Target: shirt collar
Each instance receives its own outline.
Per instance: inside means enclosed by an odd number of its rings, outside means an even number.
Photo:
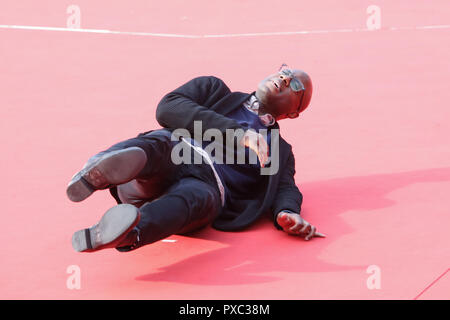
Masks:
[[[244,106],[250,111],[258,115],[262,123],[267,127],[269,127],[275,124],[275,119],[271,114],[267,113],[263,114],[259,114],[259,102],[255,95],[253,94],[252,94],[247,101],[244,102]]]

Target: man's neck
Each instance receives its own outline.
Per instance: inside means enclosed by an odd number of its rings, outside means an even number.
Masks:
[[[262,105],[257,98],[256,95],[251,95],[247,102],[245,104],[248,110],[258,115],[263,123],[267,126],[271,126],[275,123],[275,119],[270,113],[264,112],[264,109]]]

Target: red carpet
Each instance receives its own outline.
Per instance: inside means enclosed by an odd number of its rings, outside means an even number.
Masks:
[[[67,28],[69,1],[18,1],[3,0],[0,12],[0,69],[1,73],[0,124],[2,183],[0,197],[2,208],[0,299],[394,299],[450,299],[450,216],[449,109],[450,7],[447,0],[417,1],[375,1],[381,9],[381,30],[366,31],[368,1],[282,1],[182,1],[118,3],[79,0],[81,28],[87,32],[45,29],[49,27]],[[227,233],[206,229],[189,237],[175,236],[128,254],[109,250],[93,254],[77,254],[71,247],[72,232],[94,224],[114,202],[107,192],[98,192],[81,204],[71,203],[65,196],[65,187],[72,176],[90,156],[116,142],[158,126],[155,120],[155,106],[163,95],[197,75],[217,75],[236,91],[253,92],[258,82],[283,64],[306,70],[313,78],[314,92],[310,108],[298,120],[280,122],[283,138],[292,143],[296,159],[296,181],[304,196],[303,216],[329,237],[306,242],[276,230],[269,221],[262,221],[245,232]],[[67,288],[68,266],[80,267],[80,290]],[[378,271],[379,287],[370,289],[371,267]]]

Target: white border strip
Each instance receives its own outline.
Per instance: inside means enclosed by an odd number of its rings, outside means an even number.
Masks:
[[[190,38],[201,38],[201,36],[190,35],[174,34],[157,33],[135,32],[130,32],[116,31],[101,29],[82,29],[70,28],[54,27],[32,26],[8,25],[0,25],[0,29],[17,29],[28,30],[51,31],[74,32],[86,33],[107,34],[132,35],[139,36],[162,37],[167,37]]]
[[[313,30],[278,32],[254,33],[222,34],[200,35],[171,34],[165,33],[132,32],[107,30],[103,29],[80,29],[56,27],[32,26],[8,25],[0,25],[0,29],[16,29],[29,30],[50,31],[73,32],[103,34],[128,35],[138,36],[155,37],[199,39],[212,38],[224,38],[247,37],[279,36],[317,34],[341,33],[364,32],[373,31],[368,29],[347,29]],[[397,31],[404,30],[422,30],[445,29],[450,29],[450,25],[431,25],[429,26],[403,27],[396,27],[382,28],[381,30]],[[380,30],[372,30],[376,32]]]

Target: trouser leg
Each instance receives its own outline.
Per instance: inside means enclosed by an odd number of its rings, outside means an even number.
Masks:
[[[171,140],[171,133],[167,130],[156,130],[119,143],[107,150],[114,150],[131,147],[139,147],[144,150],[147,156],[147,161],[145,166],[133,180],[115,187],[111,188],[111,193],[116,200],[120,203],[127,203],[140,207],[147,202],[155,199],[168,189],[167,188],[175,182],[179,166],[174,164],[171,158],[171,151],[176,142]]]
[[[128,251],[160,240],[174,234],[183,234],[205,226],[211,223],[219,215],[221,208],[221,202],[219,193],[217,187],[193,177],[185,177],[173,184],[164,195],[157,199],[146,203],[140,207],[141,219],[136,228],[139,235],[139,240],[132,248],[128,247],[117,248],[120,251]]]
[[[109,188],[115,188],[115,186],[126,183],[135,179],[138,181],[143,180],[151,180],[159,186],[162,184],[155,181],[156,177],[171,176],[176,167],[171,160],[171,151],[175,142],[171,141],[171,133],[166,130],[155,130],[155,131],[118,143],[90,158],[81,171],[76,174],[69,183],[67,190],[67,195],[71,200],[76,202],[81,201],[91,195],[94,191]],[[117,190],[111,192],[117,200]],[[165,178],[162,183],[166,182]],[[147,188],[150,192],[151,188]]]
[[[173,163],[171,160],[171,150],[176,142],[171,140],[171,132],[165,129],[160,129],[126,140],[113,145],[106,150],[93,157],[113,151],[125,149],[131,147],[138,147],[144,150],[147,157],[147,161],[145,165],[135,178],[138,179],[149,179],[162,170],[167,170],[169,165],[173,168]]]

